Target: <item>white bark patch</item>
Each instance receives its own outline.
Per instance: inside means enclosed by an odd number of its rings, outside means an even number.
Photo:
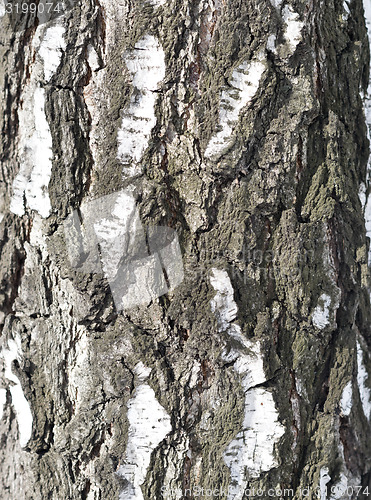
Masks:
[[[88,57],[88,64],[93,73],[90,81],[88,85],[84,87],[83,92],[84,100],[89,112],[91,119],[91,125],[89,139],[90,148],[95,165],[98,163],[98,154],[100,142],[99,137],[99,126],[101,115],[100,101],[103,100],[103,93],[101,89],[104,88],[105,69],[99,69],[100,68],[98,55],[94,48],[90,45],[88,45],[87,53]],[[93,183],[94,181],[94,175],[93,177]]]
[[[155,7],[159,7],[165,4],[166,2],[166,0],[150,0],[151,5],[153,5]]]
[[[86,500],[97,500],[101,498],[101,489],[100,487],[96,485],[92,485],[86,498]]]
[[[43,59],[44,69],[44,77],[46,81],[49,81],[59,67],[63,51],[66,49],[66,43],[64,39],[65,28],[62,26],[52,26],[47,29],[41,44],[39,51],[39,56]]]
[[[368,374],[366,368],[364,364],[363,355],[364,357],[363,350],[359,342],[357,340],[357,380],[360,396],[362,406],[364,414],[368,420],[370,420],[371,414],[371,389],[365,384],[368,378]]]
[[[10,205],[10,210],[17,215],[22,216],[25,212],[25,203],[30,208],[35,210],[43,217],[48,217],[51,208],[48,189],[52,166],[51,160],[52,156],[52,140],[44,109],[44,89],[39,87],[34,90],[32,110],[27,105],[19,111],[19,118],[24,127],[24,133],[21,128],[20,148],[21,162],[20,170],[13,182],[13,194]],[[28,132],[32,132],[28,136],[24,136]],[[29,123],[32,119],[33,123]],[[32,115],[29,114],[31,110]]]
[[[122,191],[118,195],[111,214],[106,218],[99,219],[93,225],[94,229],[99,241],[103,268],[105,275],[108,280],[114,279],[119,267],[120,261],[125,253],[135,253],[131,249],[135,247],[135,243],[139,239],[143,242],[145,237],[144,232],[136,206],[136,202],[134,197],[130,191]]]
[[[121,162],[131,164],[129,175],[134,175],[140,171],[136,165],[140,160],[148,145],[148,141],[152,130],[156,123],[155,104],[157,97],[155,92],[160,82],[165,76],[165,58],[163,50],[156,38],[151,35],[147,35],[137,42],[134,50],[124,54],[125,63],[132,78],[133,91],[128,108],[124,111],[121,126],[117,136],[118,142],[118,150],[117,157]]]
[[[329,471],[328,467],[323,467],[320,471],[320,483],[319,487],[320,491],[320,500],[338,500],[348,498],[349,494],[347,493],[348,483],[348,478],[341,471],[339,479],[330,489],[327,485],[331,480],[331,476],[329,475]],[[354,486],[350,485],[349,491],[354,491],[357,484],[357,482]]]
[[[201,371],[201,364],[199,361],[195,360],[194,359],[191,373],[191,375],[190,375],[188,384],[191,389],[195,388],[197,383],[198,382]]]
[[[274,53],[276,53],[276,36],[273,34],[268,36],[266,47],[268,51],[269,50]]]
[[[48,257],[47,241],[44,230],[43,225],[43,220],[40,215],[36,214],[35,215],[32,221],[32,226],[30,234],[30,245],[39,248],[41,252],[42,260],[45,261]]]
[[[347,1],[345,0],[343,1],[343,5],[344,13],[342,15],[343,21],[346,21],[348,19],[350,12],[349,6]]]
[[[343,390],[342,397],[340,403],[341,410],[343,415],[348,417],[350,413],[352,408],[352,383],[350,380],[346,385]]]
[[[300,21],[300,17],[298,13],[294,12],[290,5],[285,5],[282,9],[282,0],[271,0],[271,4],[278,10],[281,12],[283,22],[285,23],[284,37],[286,41],[285,47],[286,55],[290,56],[294,53],[297,46],[302,39],[302,30],[304,26],[304,22]],[[271,52],[277,53],[275,45],[276,37],[273,35],[269,35],[267,43],[267,49],[273,51]]]
[[[184,276],[181,250],[176,232],[168,227],[160,226],[147,230],[142,226],[139,214],[131,188],[91,201],[82,203],[80,209],[81,222],[76,210],[65,221],[65,236],[71,264],[82,272],[104,273],[109,282],[114,301],[118,310],[126,309],[148,303],[178,286],[182,281]]]
[[[51,208],[48,190],[52,167],[52,139],[45,113],[45,93],[38,83],[42,80],[49,81],[59,66],[62,52],[65,48],[65,42],[63,36],[65,29],[60,26],[49,27],[43,35],[45,27],[40,25],[36,31],[32,45],[38,53],[39,60],[34,64],[31,74],[30,82],[26,87],[22,96],[22,107],[18,110],[19,125],[19,149],[20,169],[13,182],[13,193],[10,204],[10,210],[18,216],[24,215],[26,207],[36,211],[44,218],[49,216]]]
[[[30,407],[24,395],[21,384],[17,376],[13,374],[11,365],[14,360],[18,359],[21,354],[20,339],[18,338],[15,340],[8,340],[8,349],[3,350],[2,354],[5,364],[5,378],[9,380],[12,384],[9,388],[10,393],[17,420],[21,447],[25,447],[31,437],[32,431],[32,424],[33,420]]]
[[[232,362],[235,361],[233,366],[235,371],[241,376],[242,385],[245,391],[253,387],[266,381],[267,378],[264,372],[263,361],[260,342],[258,341],[253,342],[242,335],[239,325],[231,324],[228,330],[229,335],[242,347],[242,353],[240,347],[236,348],[234,347],[229,350],[229,352],[223,352],[223,359],[228,362]]]
[[[146,367],[143,363],[141,361],[137,363],[134,369],[134,373],[135,373],[140,381],[142,381],[146,380],[149,376],[151,372],[151,368]]]
[[[10,211],[19,216],[24,215],[25,211],[24,199],[25,195],[25,191],[28,181],[27,177],[22,173],[22,167],[21,170],[14,179],[12,189],[13,187],[13,193],[10,204]]]
[[[299,19],[299,15],[293,11],[290,5],[286,5],[283,9],[282,13],[284,22],[286,23],[286,30],[284,34],[286,40],[289,45],[292,52],[293,52],[298,44],[302,40],[301,32],[303,28],[304,24]]]
[[[348,497],[348,480],[346,476],[342,473],[340,473],[340,477],[338,482],[333,486],[331,488],[331,495],[330,499],[333,500],[339,500]],[[354,491],[355,489],[352,485],[349,489],[349,491]],[[357,485],[358,486],[359,482]]]
[[[87,50],[87,58],[89,66],[92,71],[98,71],[100,68],[99,58],[97,53],[94,47],[93,46],[89,44]]]
[[[237,306],[233,297],[233,288],[228,275],[225,270],[212,269],[211,284],[217,293],[211,301],[211,310],[216,313],[218,319],[219,331],[227,331],[234,340],[233,345],[238,347],[233,347],[223,353],[223,360],[233,363],[234,370],[241,376],[241,383],[245,393],[243,428],[227,447],[224,453],[224,461],[230,469],[232,489],[228,496],[228,500],[242,500],[247,483],[246,471],[253,477],[258,477],[261,473],[269,470],[278,465],[274,455],[274,446],[284,433],[284,427],[280,424],[272,395],[268,390],[255,386],[267,380],[263,365],[263,358],[259,341],[252,342],[243,336],[240,327],[232,322],[237,317]]]
[[[278,465],[277,461],[273,458],[274,445],[284,433],[284,429],[277,419],[277,412],[272,395],[266,390],[262,388],[253,388],[245,393],[245,412],[243,422],[243,429],[238,433],[233,441],[227,447],[224,454],[224,460],[231,472],[231,485],[234,486],[234,494],[229,494],[228,499],[241,500],[247,483],[245,476],[246,469],[251,477],[259,477],[262,472],[266,472]]]
[[[156,399],[153,389],[148,384],[143,384],[138,386],[135,390],[134,396],[129,400],[127,417],[129,421],[128,441],[124,463],[118,470],[118,474],[128,481],[127,485],[121,493],[119,498],[123,500],[142,500],[144,499],[141,487],[145,480],[152,452],[161,442],[172,429],[169,415],[159,403]]]
[[[360,185],[359,193],[359,197],[363,210],[365,225],[366,233],[367,237],[371,238],[371,197],[367,195],[367,189],[366,185],[363,181]],[[370,118],[370,122],[367,122],[367,134],[370,141],[369,127],[371,126],[371,116]],[[371,248],[368,254],[368,265],[371,266]],[[370,160],[367,168],[370,169]],[[369,170],[366,177],[369,178]],[[365,100],[365,107],[368,101]],[[366,106],[365,109],[366,111]]]
[[[302,398],[307,399],[307,393],[304,385],[299,377],[296,377],[295,380],[296,391]]]
[[[318,304],[314,310],[312,316],[312,321],[314,326],[319,329],[322,329],[330,325],[330,315],[331,297],[326,294],[322,294],[319,298]]]
[[[25,192],[27,201],[30,208],[39,212],[42,217],[48,217],[51,208],[48,190],[48,186],[50,179],[52,167],[52,139],[49,128],[44,109],[45,98],[43,89],[37,88],[34,95],[34,105],[35,131],[28,146],[34,154],[33,158],[34,166],[28,183]]]
[[[364,210],[364,216],[366,232],[367,237],[371,238],[371,197],[368,193],[367,197],[365,193],[367,189],[364,189],[364,191],[361,190],[359,194],[360,199]],[[370,267],[371,263],[371,248],[369,249],[368,258],[368,264]],[[370,116],[370,122],[366,125],[371,126],[371,118]],[[370,169],[371,167],[370,162],[368,168]],[[370,133],[369,135],[368,133],[369,137],[370,139]]]
[[[241,112],[243,108],[249,104],[259,88],[260,81],[265,69],[265,65],[261,54],[256,60],[242,63],[233,71],[231,79],[229,83],[230,87],[222,91],[220,97],[219,124],[220,130],[210,141],[205,151],[205,156],[209,158],[221,155],[226,148],[230,145],[232,133]]]
[[[327,484],[331,481],[331,477],[329,475],[329,471],[327,467],[323,467],[320,471],[320,485],[319,483],[320,491],[320,496],[321,500],[327,500]]]
[[[212,286],[217,293],[211,301],[211,308],[212,312],[217,312],[218,316],[218,321],[220,324],[220,330],[223,332],[236,317],[238,309],[233,296],[233,288],[229,277],[226,271],[213,268],[210,278],[210,282]]]
[[[4,410],[4,407],[6,403],[6,393],[7,393],[6,389],[1,388],[0,391],[0,420],[2,419]]]
[[[0,18],[4,16],[5,14],[5,0],[0,0]]]

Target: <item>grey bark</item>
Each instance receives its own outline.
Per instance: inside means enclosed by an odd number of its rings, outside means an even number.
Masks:
[[[40,24],[24,17],[1,17],[1,167],[2,219],[0,227],[2,386],[7,397],[1,421],[0,496],[4,499],[91,499],[140,498],[139,488],[145,499],[180,498],[207,498],[206,490],[235,488],[231,498],[258,498],[257,490],[293,488],[292,498],[303,498],[303,488],[309,489],[307,498],[366,498],[371,489],[368,396],[371,366],[369,248],[359,190],[367,182],[368,138],[360,89],[366,92],[369,76],[369,47],[362,3],[352,0],[349,14],[341,1],[309,2],[214,0],[152,2],[83,0],[49,23]],[[185,276],[178,286],[144,304],[119,309],[103,265],[81,270],[70,262],[71,245],[64,225],[71,213],[87,224],[93,201],[116,192],[133,193],[142,227],[165,226],[177,232]],[[139,399],[140,387],[153,392],[170,429],[150,453],[150,466],[135,465],[132,481],[126,471],[128,440],[136,432],[127,412]],[[24,214],[14,213],[15,180],[22,171],[31,190],[41,183],[31,176],[39,161],[26,150],[36,129],[36,144],[43,142],[32,117],[36,89],[43,89],[46,119],[52,140],[52,166],[46,189],[21,195]],[[118,153],[120,128],[131,140],[130,121],[144,95],[155,97],[154,121],[139,159]],[[156,87],[142,90],[129,63],[137,64],[147,36],[164,52],[165,73]],[[32,414],[32,434],[26,443],[20,443],[20,420],[11,388],[17,386],[16,375]],[[47,79],[48,56],[42,57],[47,28],[61,26],[65,42]],[[257,86],[235,117],[237,103],[242,99],[236,78],[260,73]],[[6,354],[18,342],[17,356],[6,371]],[[52,209],[47,216],[36,205],[49,196]],[[225,452],[235,439],[239,447],[229,460]],[[246,412],[246,401],[268,408]],[[210,154],[210,144],[217,137],[226,139]],[[255,363],[261,363],[265,373],[259,378]],[[148,121],[140,117],[139,137]],[[223,134],[223,108],[228,119]],[[271,424],[276,435],[264,434]],[[222,291],[217,276],[226,280]],[[344,407],[348,387],[349,410]],[[261,414],[261,426],[253,417]]]

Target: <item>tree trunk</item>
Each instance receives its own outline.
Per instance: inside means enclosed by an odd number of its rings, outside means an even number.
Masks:
[[[52,2],[53,13],[46,14],[44,0],[36,4],[37,16],[14,1],[1,7],[1,225],[1,358],[3,367],[0,393],[1,471],[1,499],[130,499],[223,498],[230,500],[253,498],[367,498],[371,490],[371,363],[370,286],[367,231],[371,232],[371,213],[367,167],[369,145],[365,113],[371,125],[371,101],[367,100],[369,44],[362,2],[259,0],[185,0]],[[371,24],[371,5],[364,5]]]

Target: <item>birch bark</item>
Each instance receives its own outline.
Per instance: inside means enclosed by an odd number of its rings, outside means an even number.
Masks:
[[[50,21],[15,12],[16,0],[0,5],[0,120],[3,135],[0,146],[0,302],[1,306],[0,455],[0,496],[4,499],[105,499],[248,498],[367,498],[371,491],[371,359],[370,259],[371,216],[369,144],[371,97],[369,62],[371,27],[371,5],[360,1],[212,0],[84,0],[66,3]]]

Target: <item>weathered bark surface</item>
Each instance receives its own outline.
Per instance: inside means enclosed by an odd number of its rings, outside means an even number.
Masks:
[[[251,489],[292,488],[296,499],[302,497],[299,489],[309,488],[307,498],[357,498],[367,498],[365,487],[371,488],[370,391],[371,353],[368,254],[363,202],[366,207],[368,144],[361,91],[366,92],[369,75],[369,45],[362,2],[261,0],[81,1],[50,23],[36,25],[19,16],[15,26],[5,14],[1,19],[1,222],[0,226],[2,358],[0,489],[2,499],[112,499],[209,498],[206,489],[222,489],[228,499],[259,498]],[[78,208],[83,228],[101,202],[92,202],[117,191],[124,193],[128,211],[136,209],[142,226],[166,226],[177,231],[184,265],[184,281],[168,293],[123,310],[114,303],[104,261],[101,268],[79,269],[69,261],[74,249],[63,222]],[[132,237],[139,225],[120,214]],[[110,228],[102,228],[101,253]]]

